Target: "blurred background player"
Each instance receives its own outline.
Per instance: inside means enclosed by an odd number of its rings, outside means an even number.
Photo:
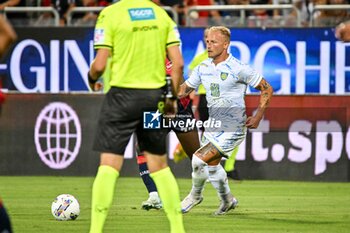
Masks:
[[[200,146],[197,128],[185,127],[170,127],[175,132],[177,137],[180,142],[175,150],[174,157],[174,162],[178,162],[189,155],[188,157],[191,161],[192,155]],[[139,168],[139,172],[142,179],[146,187],[149,194],[149,198],[142,203],[142,209],[148,210],[151,209],[158,209],[162,208],[162,204],[155,184],[151,177],[150,177],[146,159],[143,151],[140,151],[137,145],[137,161]],[[178,111],[173,121],[178,121],[176,120],[184,121],[193,119],[194,117],[192,110],[192,104],[191,100],[188,95],[188,97],[177,100]],[[171,77],[172,65],[170,60],[166,58],[166,75]]]
[[[0,59],[1,59],[12,43],[16,40],[17,36],[15,32],[9,23],[0,15]],[[11,233],[12,231],[11,226],[10,219],[4,206],[1,197],[0,199],[0,233]],[[1,105],[4,99],[0,89],[0,112],[1,114]],[[1,89],[1,81],[0,83],[0,87]]]
[[[145,152],[148,167],[152,178],[156,185],[163,204],[164,210],[168,219],[171,233],[185,233],[181,210],[179,189],[176,180],[167,163],[166,150],[166,141],[167,131],[163,129],[156,129],[152,130],[143,128],[143,115],[147,110],[154,118],[159,118],[158,104],[161,98],[166,82],[164,78],[165,72],[164,60],[167,53],[172,63],[172,90],[168,93],[164,106],[164,112],[171,115],[176,113],[176,100],[179,83],[182,78],[184,62],[179,47],[181,43],[176,25],[162,8],[148,0],[131,1],[123,0],[103,9],[100,14],[95,27],[94,46],[97,51],[96,56],[90,67],[88,74],[89,85],[93,89],[95,84],[106,68],[108,58],[111,57],[111,88],[105,96],[100,113],[94,146],[95,150],[100,151],[100,165],[92,189],[92,201],[90,233],[102,233],[103,229],[113,199],[116,182],[123,164],[125,149],[133,133],[136,133],[140,149]],[[146,27],[151,30],[141,30]]]
[[[230,157],[233,151],[245,138],[247,128],[257,128],[262,118],[271,98],[273,90],[263,77],[253,69],[247,65],[243,64],[231,55],[229,52],[231,34],[229,29],[225,27],[215,26],[210,28],[207,34],[206,41],[209,58],[196,67],[189,78],[180,87],[179,97],[185,96],[197,88],[201,83],[205,87],[209,110],[209,120],[215,121],[220,121],[222,127],[211,127],[206,129],[203,135],[205,140],[201,147],[194,154],[192,158],[192,190],[181,203],[183,213],[188,212],[195,206],[202,202],[203,198],[202,194],[206,180],[209,179],[212,184],[217,191],[221,203],[214,215],[220,215],[225,214],[230,210],[235,208],[238,203],[237,199],[233,196],[227,181],[227,175],[220,163],[222,157]],[[245,103],[244,99],[246,91],[247,85],[249,85],[261,91],[259,105],[256,114],[247,118],[245,111]],[[210,163],[216,163],[216,166],[210,165]]]

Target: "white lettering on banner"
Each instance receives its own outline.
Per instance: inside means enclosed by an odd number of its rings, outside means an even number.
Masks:
[[[236,156],[236,160],[240,160],[242,161],[246,159],[246,137],[239,146],[238,152],[237,152]]]
[[[262,119],[260,122],[259,126],[257,129],[251,130],[252,134],[252,157],[253,157],[255,161],[265,161],[267,160],[269,151],[268,148],[264,148],[263,143],[263,135],[264,133],[268,133],[269,131],[270,122],[267,120]]]
[[[304,136],[305,135],[309,136],[311,133],[312,127],[312,123],[308,121],[304,120],[297,120],[292,123],[289,128],[288,137],[293,147],[291,148],[290,149],[288,155],[288,159],[293,162],[302,163],[306,161],[311,158],[312,150],[312,144],[310,139]]]
[[[282,42],[278,41],[270,41],[265,43],[258,49],[258,50],[255,56],[254,65],[255,69],[256,69],[261,73],[263,73],[265,64],[265,58],[267,54],[272,48],[276,47],[280,49],[283,53],[285,60],[286,65],[290,66],[291,64],[291,60],[290,55],[287,48]],[[290,70],[286,69],[287,70],[281,69],[276,69],[275,72],[276,73],[281,75],[281,89],[274,93],[279,94],[289,94],[291,91],[291,79]]]
[[[312,78],[319,79],[319,93],[324,94],[330,94],[330,78],[334,76],[335,80],[335,94],[343,94],[347,93],[346,80],[346,73],[350,73],[350,67],[346,62],[348,55],[350,43],[335,42],[335,49],[331,50],[332,44],[328,41],[319,41],[319,47],[320,47],[318,64],[305,64],[310,62],[307,58],[308,50],[308,46],[306,42],[302,41],[296,41],[295,62],[291,52],[285,44],[281,41],[271,40],[263,43],[257,47],[255,57],[253,57],[251,48],[245,43],[241,41],[231,41],[230,46],[238,49],[241,61],[248,64],[252,61],[255,68],[267,76],[272,74],[280,76],[280,84],[275,89],[275,93],[280,94],[289,94],[293,93],[302,94],[308,93],[306,78],[308,74],[312,74],[318,71],[318,75],[311,75]],[[83,51],[76,40],[67,40],[63,41],[55,40],[51,40],[49,44],[50,47],[48,51],[43,49],[48,45],[43,45],[36,41],[31,39],[26,39],[19,42],[15,47],[10,57],[10,76],[15,87],[20,92],[26,93],[41,92],[69,92],[72,80],[81,79],[87,91],[88,89],[88,83],[86,75],[90,64],[94,58],[93,41],[89,41],[89,46],[87,59],[83,56]],[[265,61],[269,53],[272,49],[281,51],[281,55],[277,59],[282,59],[285,64],[285,68],[275,68],[271,70],[267,70]],[[26,71],[21,62],[24,50],[29,47],[36,51],[31,53],[30,61],[34,61],[36,65],[28,68],[30,72]],[[28,77],[22,74],[34,74],[28,78],[34,79],[35,87],[27,87]],[[204,51],[203,41],[199,41],[196,52]],[[331,58],[335,56],[334,68],[331,68]],[[78,70],[79,75],[72,75],[72,69]],[[295,90],[292,91],[292,83],[295,83]],[[291,76],[295,69],[295,77]],[[246,93],[250,93],[249,87]]]
[[[230,44],[230,46],[235,47],[239,50],[240,54],[239,59],[244,63],[249,64],[251,56],[249,47],[244,43],[243,42],[235,41],[231,41]]]
[[[348,156],[349,161],[350,159],[350,127],[349,127],[347,132],[345,141],[346,143],[346,152]]]
[[[88,86],[87,73],[89,69],[89,66],[84,57],[81,51],[78,46],[77,42],[74,40],[66,40],[64,43],[64,91],[68,92],[69,90],[69,79],[75,77],[69,77],[69,63],[70,65],[69,59],[69,55],[71,56],[78,69],[79,72],[84,81],[85,85]]]
[[[327,164],[331,163],[335,163],[340,160],[344,146],[349,160],[350,160],[350,126],[348,127],[346,135],[343,135],[342,127],[338,121],[333,120],[331,121],[317,121],[314,144],[315,148],[315,155],[314,174],[319,175],[323,173],[327,170]],[[288,139],[292,146],[287,150],[287,157],[291,162],[298,163],[303,163],[312,158],[312,153],[313,141],[307,136],[311,136],[312,123],[306,120],[296,120],[290,126],[288,132]],[[276,143],[269,147],[263,147],[263,137],[264,133],[270,133],[269,122],[267,119],[260,122],[259,128],[251,131],[251,151],[254,161],[262,162],[267,160],[271,149],[271,157],[274,162],[278,162],[282,161],[285,155],[285,148],[282,144]],[[246,160],[246,156],[242,154],[238,154],[236,158],[238,161],[242,161]],[[241,144],[239,153],[242,145],[244,147],[246,146]]]
[[[177,146],[179,142],[178,138],[177,137],[175,132],[174,131],[170,131],[168,134],[168,153],[169,159],[174,159],[174,154]]]
[[[124,154],[124,158],[127,159],[132,159],[134,156],[136,152],[135,149],[134,144],[135,146],[135,135],[133,135],[130,139],[125,150]]]
[[[59,89],[62,84],[60,82],[62,74],[60,72],[60,45],[61,45],[59,40],[51,40],[50,43],[49,53],[50,61],[50,73],[46,68],[47,63],[46,56],[44,52],[43,46],[36,41],[31,39],[27,39],[18,43],[11,54],[10,65],[10,72],[13,84],[19,92],[26,93],[36,93],[34,92],[44,93],[48,91],[52,93],[57,93],[61,91],[70,92],[69,85],[70,80],[77,78],[81,78],[86,86],[86,91],[88,88],[88,81],[86,75],[89,68],[89,64],[92,60],[94,56],[93,49],[93,44],[91,40],[90,45],[90,62],[88,63],[84,57],[78,45],[77,41],[73,40],[68,40],[64,41],[63,46],[64,57],[63,58],[63,90]],[[39,57],[38,62],[40,62],[40,66],[33,66],[28,69],[35,74],[36,85],[31,88],[27,87],[24,83],[24,81],[27,77],[22,77],[21,60],[22,59],[24,50],[29,47],[34,48]],[[70,77],[70,67],[73,63],[79,72],[80,77]],[[46,88],[46,83],[50,83],[49,91]],[[36,59],[32,57],[31,61]],[[49,76],[49,79],[45,78]]]
[[[296,72],[295,76],[296,90],[292,93],[303,94],[307,93],[306,86],[306,81],[307,71],[319,71],[319,94],[330,94],[330,79],[331,69],[330,65],[331,57],[330,42],[326,41],[320,41],[320,65],[307,65],[306,63],[308,51],[306,42],[300,41],[296,41],[296,58],[295,65],[291,60],[291,56],[287,46],[280,41],[267,41],[258,48],[254,60],[254,67],[262,73],[264,73],[265,65],[265,57],[270,50],[277,47],[282,51],[285,59],[286,69],[276,69],[271,71],[281,76],[281,84],[279,89],[275,88],[275,94],[291,94],[292,70],[294,68],[289,66],[294,65]],[[345,86],[345,73],[350,71],[350,66],[346,66],[346,60],[347,56],[345,48],[350,46],[350,43],[336,42],[335,58],[336,58],[334,74],[335,76],[335,94],[344,94],[346,89]],[[244,63],[250,64],[251,58],[251,51],[246,43],[239,41],[231,41],[230,46],[238,49],[239,53],[239,59]],[[201,40],[197,47],[196,54],[203,50],[203,43]],[[246,93],[250,94],[250,89],[248,88]]]
[[[343,146],[343,137],[342,130],[340,124],[336,121],[318,121],[316,124],[316,138],[315,163],[315,175],[321,174],[326,171],[327,163],[334,163],[340,159]],[[331,144],[328,147],[329,141],[328,142],[329,137],[330,135],[331,141],[330,139]]]
[[[21,62],[22,54],[25,48],[32,46],[36,49],[39,55],[41,64],[44,64],[46,61],[44,52],[41,46],[38,42],[34,40],[28,39],[29,40],[24,40],[19,43],[12,52],[11,59],[10,71],[13,83],[19,92],[28,93],[41,92],[45,92],[46,81],[45,80],[45,74],[46,70],[45,67],[35,66],[31,67],[29,71],[36,73],[36,84],[37,86],[31,89],[25,86],[23,82],[23,78],[21,74]]]
[[[350,72],[350,66],[346,66],[346,47],[350,47],[350,43],[336,42],[336,55],[337,53],[335,64],[335,70],[336,74],[335,75],[335,93],[338,94],[345,94],[345,74],[346,72]]]
[[[282,161],[283,157],[284,159],[285,150],[284,146],[281,144],[274,144],[272,147],[271,152],[271,156],[273,161],[278,162]]]
[[[296,56],[297,54],[296,63],[296,94],[305,94],[306,89],[305,84],[306,86],[306,70],[319,71],[320,76],[319,93],[322,94],[329,94],[330,92],[329,80],[330,74],[330,42],[321,42],[320,49],[320,65],[306,65],[306,57],[307,53],[306,46],[306,42],[302,42],[298,41],[297,46]]]
[[[206,49],[205,45],[203,41],[199,41],[198,45],[197,46],[195,54],[199,54],[204,52]]]
[[[244,63],[249,64],[251,56],[249,48],[245,43],[237,41],[230,41],[230,46],[232,47],[236,47],[238,50],[240,54],[239,57],[240,61],[242,61]],[[246,94],[250,94],[251,93],[250,88],[247,88],[246,90]]]
[[[59,41],[57,40],[55,40],[50,42],[50,60],[51,58],[50,68],[51,72],[50,73],[50,92],[53,93],[59,93],[59,84],[60,70],[57,68],[60,67],[59,58]]]

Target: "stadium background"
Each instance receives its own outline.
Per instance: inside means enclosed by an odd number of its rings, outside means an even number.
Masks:
[[[350,181],[350,96],[350,45],[335,40],[333,28],[250,29],[232,28],[231,49],[234,55],[261,71],[274,88],[277,96],[273,97],[270,108],[258,130],[249,133],[246,141],[240,148],[237,165],[244,179],[267,179],[333,181]],[[94,175],[98,162],[98,155],[90,149],[97,117],[103,94],[92,94],[87,91],[87,70],[94,56],[92,45],[93,28],[40,28],[16,27],[19,38],[0,67],[0,73],[5,79],[4,88],[8,90],[7,99],[3,107],[0,123],[0,175]],[[179,28],[183,44],[182,49],[187,66],[195,55],[203,50],[203,28]],[[169,136],[169,153],[170,163],[177,177],[190,177],[190,166],[188,160],[176,165],[172,161],[172,152],[177,142],[174,135]],[[123,169],[123,176],[138,176],[138,172],[133,147],[129,145],[126,155],[127,159]],[[259,98],[249,89],[248,104],[248,112],[252,112]],[[42,112],[51,104],[56,104],[54,109]],[[41,113],[45,122],[38,122]],[[61,110],[60,106],[69,106]],[[75,113],[78,119],[76,124]]]

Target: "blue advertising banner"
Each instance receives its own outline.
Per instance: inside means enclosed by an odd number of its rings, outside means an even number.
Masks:
[[[272,85],[276,94],[350,94],[350,43],[344,43],[337,41],[332,28],[278,29],[241,29],[231,28],[231,53],[245,63],[250,64],[263,74]],[[3,88],[24,93],[66,93],[78,91],[88,91],[86,75],[90,64],[94,57],[93,42],[93,28],[17,28],[19,39],[0,66],[0,75],[4,80]],[[203,39],[203,28],[180,28],[182,43],[182,49],[185,61],[185,77],[188,73],[187,67],[195,55],[203,51],[205,47]],[[248,93],[256,91],[248,90]]]

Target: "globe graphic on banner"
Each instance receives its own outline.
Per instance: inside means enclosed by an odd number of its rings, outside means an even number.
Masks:
[[[51,168],[56,169],[63,169],[68,167],[75,159],[78,154],[81,144],[81,128],[78,116],[72,108],[65,103],[59,102],[53,102],[48,105],[42,110],[37,118],[35,126],[35,136],[34,134],[36,149],[39,156],[44,163]]]

